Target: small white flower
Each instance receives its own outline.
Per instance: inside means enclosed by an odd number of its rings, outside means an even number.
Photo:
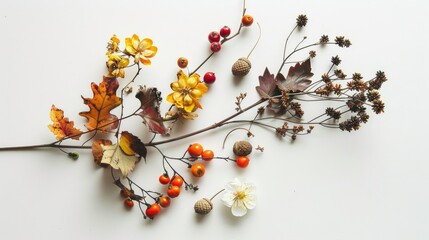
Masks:
[[[239,217],[243,216],[247,213],[248,209],[253,209],[256,205],[256,196],[255,194],[256,190],[254,185],[250,183],[241,180],[237,178],[230,182],[226,185],[224,193],[221,199],[224,205],[231,208],[231,211],[234,216]]]

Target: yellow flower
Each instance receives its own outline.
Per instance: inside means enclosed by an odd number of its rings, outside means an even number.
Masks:
[[[178,109],[183,109],[186,113],[194,112],[198,108],[202,108],[202,107],[198,100],[205,94],[208,90],[207,86],[199,80],[200,76],[195,73],[189,77],[181,70],[177,73],[178,81],[171,83],[170,87],[174,92],[168,95],[166,100],[171,103],[175,105]]]
[[[126,53],[127,53],[131,55],[135,57],[134,58],[135,63],[139,62],[139,61],[145,65],[150,65],[151,61],[147,58],[150,58],[156,55],[157,51],[157,47],[152,45],[154,43],[153,42],[150,38],[146,38],[140,41],[139,37],[135,34],[130,38],[126,38],[125,41],[126,45],[125,49]]]
[[[108,43],[107,48],[108,52],[107,50],[106,55],[108,55],[119,51],[119,48],[118,48],[120,41],[117,37],[116,35],[113,35]]]
[[[107,65],[109,73],[109,76],[118,77],[124,78],[125,73],[124,68],[128,66],[129,62],[129,60],[128,58],[124,58],[118,54],[109,54],[108,57]]]

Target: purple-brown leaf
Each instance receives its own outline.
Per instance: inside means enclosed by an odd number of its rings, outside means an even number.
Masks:
[[[168,133],[168,132],[163,123],[163,120],[160,114],[159,109],[159,105],[161,100],[160,93],[156,88],[151,88],[141,87],[135,97],[141,101],[141,107],[142,111],[138,114],[142,117],[145,124],[149,127],[150,131],[164,135]]]
[[[295,66],[290,67],[288,74],[286,78],[281,74],[277,75],[277,80],[278,86],[280,90],[297,92],[301,92],[305,90],[312,82],[309,78],[310,78],[314,75],[311,71],[311,66],[310,59],[308,59],[301,64],[297,62]]]
[[[268,69],[267,67],[264,72],[263,76],[259,76],[259,86],[255,86],[257,91],[261,97],[261,98],[266,99],[270,98],[274,94],[277,87],[277,84],[273,74],[270,73]]]

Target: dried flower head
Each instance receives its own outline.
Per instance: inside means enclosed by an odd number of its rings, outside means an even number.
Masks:
[[[328,35],[322,35],[319,41],[321,45],[322,44],[325,44],[329,42],[329,38]]]
[[[200,105],[199,100],[208,90],[207,86],[199,80],[199,75],[195,73],[188,77],[181,69],[177,75],[178,80],[170,84],[170,86],[174,93],[170,93],[167,97],[166,100],[171,103],[175,105],[178,109],[183,109],[186,113],[194,112],[198,108],[202,108],[201,103]]]
[[[296,23],[298,27],[302,27],[306,26],[308,19],[306,15],[301,14],[301,15],[298,16],[296,20]]]
[[[336,56],[331,58],[332,65],[333,64],[337,66],[341,63],[341,60],[338,55]]]

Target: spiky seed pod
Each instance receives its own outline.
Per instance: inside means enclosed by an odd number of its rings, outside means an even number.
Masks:
[[[196,213],[204,215],[209,213],[213,208],[213,204],[212,203],[209,199],[205,198],[202,198],[195,203],[194,208],[194,209]]]
[[[252,151],[252,145],[247,141],[237,141],[233,146],[233,151],[235,155],[240,156],[245,156],[249,155]]]
[[[237,76],[242,77],[248,74],[251,68],[251,63],[248,58],[242,57],[241,56],[232,66],[232,72],[234,76]]]

